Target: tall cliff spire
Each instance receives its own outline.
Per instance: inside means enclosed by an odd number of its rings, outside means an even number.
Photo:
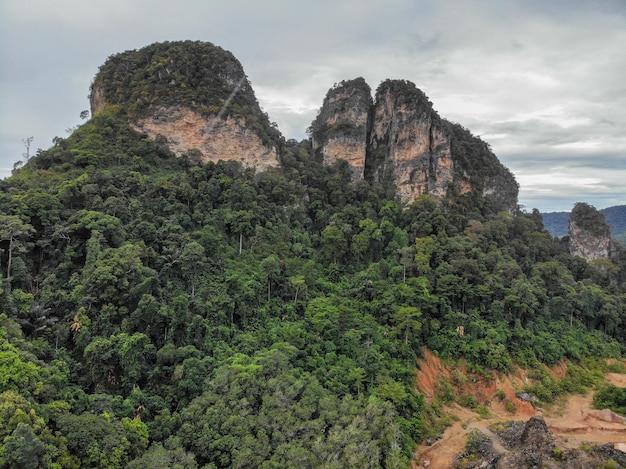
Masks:
[[[427,193],[439,198],[464,195],[491,199],[494,210],[514,211],[517,207],[518,186],[513,176],[498,160],[486,144],[462,127],[440,118],[425,94],[412,83],[404,80],[386,80],[377,88],[375,101],[372,101],[369,87],[362,78],[339,83],[329,91],[319,112],[310,129],[314,152],[328,164],[340,159],[346,160],[351,168],[354,179],[365,179],[396,186],[400,200],[408,205],[421,195]]]

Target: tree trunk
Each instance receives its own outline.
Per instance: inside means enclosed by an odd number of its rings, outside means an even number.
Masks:
[[[13,240],[13,236],[10,236],[9,243],[8,259],[7,266],[7,292],[11,292],[11,272],[12,258]]]

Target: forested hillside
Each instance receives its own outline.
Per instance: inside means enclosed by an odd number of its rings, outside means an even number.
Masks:
[[[258,174],[236,162],[201,163],[192,155],[174,156],[164,142],[153,141],[133,130],[123,116],[111,107],[100,112],[66,139],[58,138],[0,185],[0,264],[2,268],[0,310],[0,467],[51,468],[408,467],[416,443],[430,436],[441,411],[415,392],[415,360],[426,346],[444,358],[466,358],[475,372],[511,370],[514,363],[529,367],[570,359],[620,356],[626,343],[626,259],[623,254],[591,264],[569,255],[567,246],[544,231],[540,213],[495,213],[474,194],[438,199],[424,194],[408,207],[399,206],[394,188],[362,180],[353,182],[346,162],[325,166],[313,154],[309,141],[281,142],[280,166]]]

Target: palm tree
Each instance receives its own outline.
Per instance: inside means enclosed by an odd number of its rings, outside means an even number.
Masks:
[[[53,325],[58,321],[58,317],[49,315],[51,308],[46,308],[41,304],[36,302],[31,306],[31,310],[22,317],[18,318],[18,321],[21,325],[25,333],[30,336],[35,337],[42,331]]]

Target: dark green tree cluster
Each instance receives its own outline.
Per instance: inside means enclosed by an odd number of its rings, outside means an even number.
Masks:
[[[173,156],[162,143],[135,133],[115,111],[108,109],[31,159],[31,164],[0,184],[0,236],[2,284],[0,303],[0,467],[157,467],[408,467],[415,443],[428,436],[425,401],[415,390],[415,361],[425,345],[446,357],[465,357],[477,368],[507,371],[514,362],[529,365],[595,356],[619,356],[625,342],[625,267],[617,261],[597,265],[569,256],[566,245],[545,233],[539,213],[499,213],[486,206],[471,210],[456,200],[438,200],[425,194],[409,207],[400,206],[391,187],[365,181],[351,182],[349,168],[343,161],[327,168],[311,155],[309,142],[285,141],[281,167],[258,174],[234,162],[204,163]]]

